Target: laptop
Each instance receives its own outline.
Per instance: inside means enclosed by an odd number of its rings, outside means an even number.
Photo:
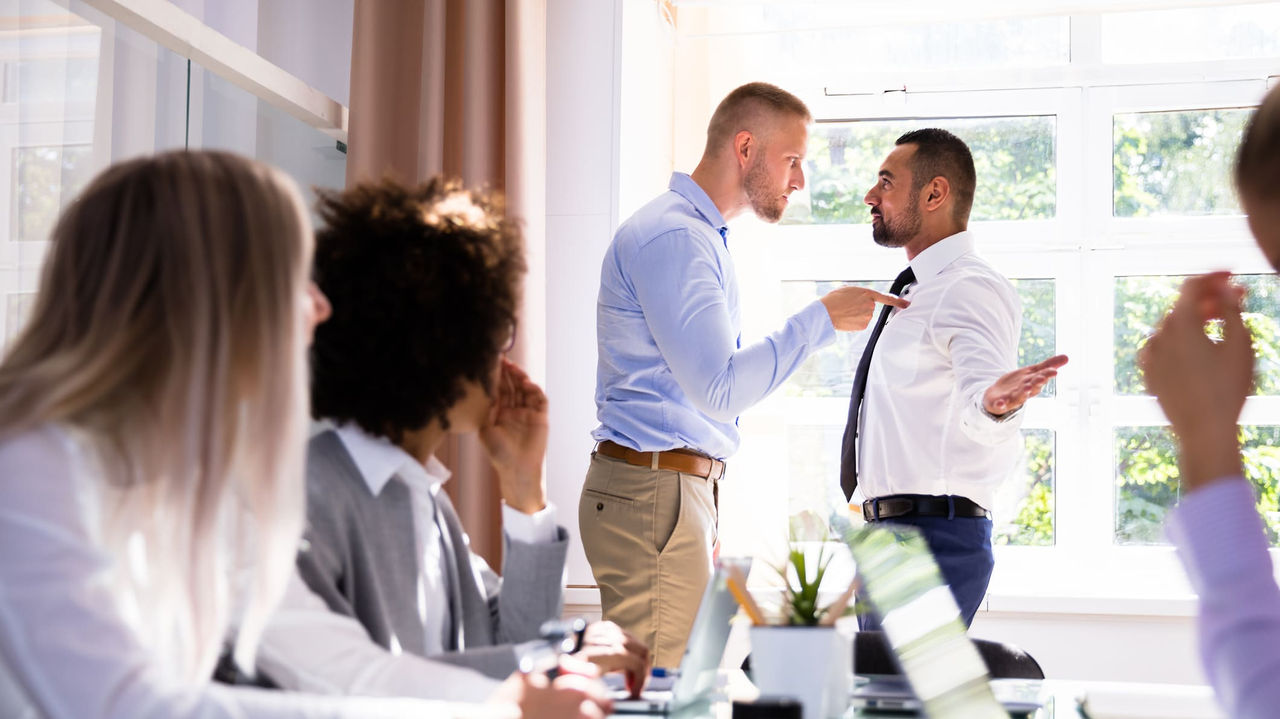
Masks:
[[[868,525],[845,534],[863,583],[863,591],[880,616],[886,638],[903,674],[870,677],[852,691],[851,705],[876,711],[921,712],[934,719],[996,719],[1031,715],[1046,702],[1041,681],[1023,679],[991,680],[982,659],[968,637],[957,606],[922,535],[913,527]]]
[[[738,605],[727,585],[728,567],[738,567],[745,577],[751,566],[751,558],[734,558],[722,557],[717,560],[713,574],[704,592],[680,665],[671,681],[663,682],[661,677],[654,677],[639,699],[631,699],[625,688],[615,688],[613,714],[641,714],[662,715],[678,713],[687,708],[709,703],[709,698],[717,686],[718,671],[730,633],[732,619],[738,611]]]

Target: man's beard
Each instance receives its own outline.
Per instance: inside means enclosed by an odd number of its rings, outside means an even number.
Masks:
[[[744,188],[753,211],[761,220],[772,223],[778,222],[786,208],[786,204],[778,193],[774,191],[772,183],[765,170],[763,160],[757,158],[748,170],[744,183]]]
[[[908,198],[907,209],[893,221],[888,220],[883,214],[880,215],[881,223],[872,225],[872,235],[875,243],[884,247],[899,248],[904,246],[919,233],[922,225],[922,216],[917,206],[919,195],[919,190],[912,192]]]

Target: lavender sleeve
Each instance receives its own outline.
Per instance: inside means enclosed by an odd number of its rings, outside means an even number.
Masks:
[[[1237,719],[1273,717],[1280,702],[1280,629],[1280,589],[1276,583],[1263,524],[1257,511],[1251,486],[1240,477],[1220,479],[1187,495],[1171,514],[1167,529],[1200,600],[1199,636],[1202,665],[1227,715]]]

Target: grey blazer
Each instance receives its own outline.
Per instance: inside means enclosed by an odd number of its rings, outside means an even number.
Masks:
[[[307,460],[307,528],[297,564],[302,579],[336,612],[356,618],[378,645],[424,655],[424,628],[417,612],[418,557],[416,552],[413,506],[407,484],[396,476],[374,497],[337,433],[329,429],[310,439]],[[452,620],[445,653],[430,658],[473,668],[495,678],[503,678],[517,669],[521,642],[536,639],[542,621],[560,617],[568,536],[564,527],[557,527],[557,541],[530,545],[504,536],[503,569],[501,577],[469,549],[469,542],[449,498],[441,492],[436,497],[442,517],[442,537]]]

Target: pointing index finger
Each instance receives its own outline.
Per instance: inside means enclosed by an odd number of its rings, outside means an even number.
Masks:
[[[889,305],[900,308],[905,308],[909,306],[910,302],[904,298],[893,295],[877,292],[873,290],[865,290],[869,295],[879,303]]]

